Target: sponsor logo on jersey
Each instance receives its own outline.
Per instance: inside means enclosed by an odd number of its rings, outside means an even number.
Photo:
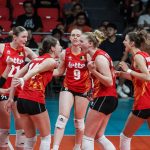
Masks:
[[[10,54],[10,50],[7,50],[7,54]]]
[[[82,56],[81,55],[80,60],[84,61],[85,60],[85,56]]]
[[[13,63],[16,64],[20,64],[24,63],[24,60],[23,59],[15,58],[15,57],[11,59],[13,59]],[[7,56],[6,61],[7,63],[7,61],[10,57],[11,56]]]
[[[72,57],[70,56],[69,55],[68,60],[72,60]]]
[[[80,69],[85,67],[85,64],[82,64],[78,62],[79,63],[73,63],[69,62],[68,67],[71,68],[76,68]]]
[[[24,53],[23,52],[19,52],[19,56],[24,56]]]

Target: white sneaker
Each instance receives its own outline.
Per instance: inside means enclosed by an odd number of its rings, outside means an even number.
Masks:
[[[126,94],[122,91],[121,91],[117,94],[122,98],[128,98],[128,95]]]
[[[121,86],[118,86],[117,88],[117,92],[120,97],[123,98],[128,98],[128,95],[124,93]]]
[[[128,86],[124,84],[123,84],[122,88],[125,93],[128,94],[130,93],[130,90]]]

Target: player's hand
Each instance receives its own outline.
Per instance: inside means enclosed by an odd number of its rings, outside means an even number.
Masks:
[[[8,94],[10,92],[10,88],[6,89],[2,88],[0,88],[0,93],[3,94]]]
[[[90,72],[94,72],[92,71],[96,70],[96,67],[94,62],[92,61],[88,62],[88,65],[87,66]]]
[[[128,63],[126,63],[122,61],[119,63],[119,67],[125,72],[127,72],[127,71],[129,68],[127,64]]]
[[[14,62],[13,63],[13,59],[9,57],[6,62],[7,62],[7,65],[11,66]]]
[[[11,112],[12,108],[14,102],[13,99],[8,98],[8,99],[4,107],[5,107],[6,110],[9,114]]]

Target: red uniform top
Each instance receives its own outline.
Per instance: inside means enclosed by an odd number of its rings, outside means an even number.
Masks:
[[[150,108],[150,82],[149,82],[135,78],[136,77],[132,76],[132,79],[134,87],[134,102],[133,109],[135,110],[139,110],[146,109]],[[135,55],[139,54],[143,56],[145,60],[147,67],[149,70],[150,72],[150,58],[149,54],[146,53],[142,51],[140,51],[136,53],[133,57],[135,57]],[[136,68],[133,66],[134,62],[134,58],[132,64],[132,69],[135,71],[140,73],[141,71],[137,68]]]
[[[25,82],[25,84],[23,90],[21,90],[19,94],[19,98],[21,98],[33,101],[40,103],[45,104],[45,90],[46,86],[51,79],[52,79],[53,71],[48,71],[41,73],[34,76]],[[42,56],[40,56],[32,60],[29,65],[29,70],[31,69],[36,65],[38,65],[44,61],[45,59],[50,58],[51,58],[50,54],[45,54]]]
[[[14,63],[13,64],[11,69],[8,75],[8,77],[4,85],[3,84],[3,88],[8,88],[10,87],[12,78],[16,72],[20,70],[25,64],[25,52],[23,47],[19,48],[20,49],[15,49],[10,46],[10,43],[6,43],[4,47],[4,51],[3,52],[2,57],[0,57],[0,76],[3,73],[7,65],[7,62],[6,62],[9,57],[11,57],[12,58]],[[18,87],[17,90],[15,94],[15,96],[17,96],[20,89]]]
[[[102,84],[98,78],[96,78],[93,74],[92,77],[94,82],[93,97],[94,98],[96,98],[106,96],[112,96],[117,97],[116,87],[115,84],[115,80],[116,78],[114,74],[114,70],[113,63],[111,58],[107,53],[102,50],[101,51],[100,49],[96,51],[92,58],[92,61],[96,61],[95,60],[98,55],[102,55],[107,58],[107,61],[108,59],[110,65],[110,69],[112,74],[113,81],[113,85],[108,87]]]
[[[89,72],[87,66],[87,59],[85,55],[81,52],[80,54],[76,55],[72,54],[71,49],[72,48],[68,48],[66,49],[65,60],[65,66],[67,70],[66,71],[66,75],[64,81],[64,87],[68,88],[68,89],[73,91],[76,92],[80,93],[84,93],[89,91],[91,87],[91,83],[89,75]]]

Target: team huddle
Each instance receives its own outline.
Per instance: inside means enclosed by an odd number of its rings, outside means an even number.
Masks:
[[[38,128],[41,139],[39,150],[50,150],[51,142],[51,134],[50,119],[45,104],[45,89],[47,84],[51,81],[53,77],[65,75],[61,91],[59,97],[59,114],[55,126],[54,138],[52,150],[58,150],[63,137],[65,128],[70,115],[72,107],[74,107],[74,125],[76,130],[75,137],[75,144],[72,150],[94,150],[94,140],[105,150],[117,150],[113,144],[105,135],[105,130],[112,113],[117,108],[118,102],[118,98],[116,90],[116,77],[121,77],[132,81],[134,86],[134,104],[132,112],[130,113],[122,133],[120,133],[120,150],[131,150],[131,138],[145,120],[150,124],[150,72],[150,58],[149,54],[141,50],[141,46],[145,43],[149,42],[148,33],[144,31],[132,32],[127,33],[124,42],[125,50],[132,55],[131,69],[125,62],[120,62],[119,65],[122,71],[115,71],[111,57],[105,51],[98,48],[102,41],[104,34],[98,31],[82,33],[79,29],[73,29],[70,36],[71,46],[62,52],[62,48],[58,40],[51,36],[45,37],[42,42],[42,55],[38,56],[29,48],[25,46],[27,39],[28,33],[25,28],[18,26],[13,30],[13,41],[10,43],[0,44],[0,95],[0,150],[6,150],[11,149],[12,145],[9,139],[10,119],[10,112],[12,112],[15,120],[16,136],[15,146],[17,150],[33,150],[37,139],[36,132]],[[25,65],[25,60],[28,57],[31,61]],[[55,60],[59,57],[59,63]],[[86,113],[88,108],[87,116]]]

